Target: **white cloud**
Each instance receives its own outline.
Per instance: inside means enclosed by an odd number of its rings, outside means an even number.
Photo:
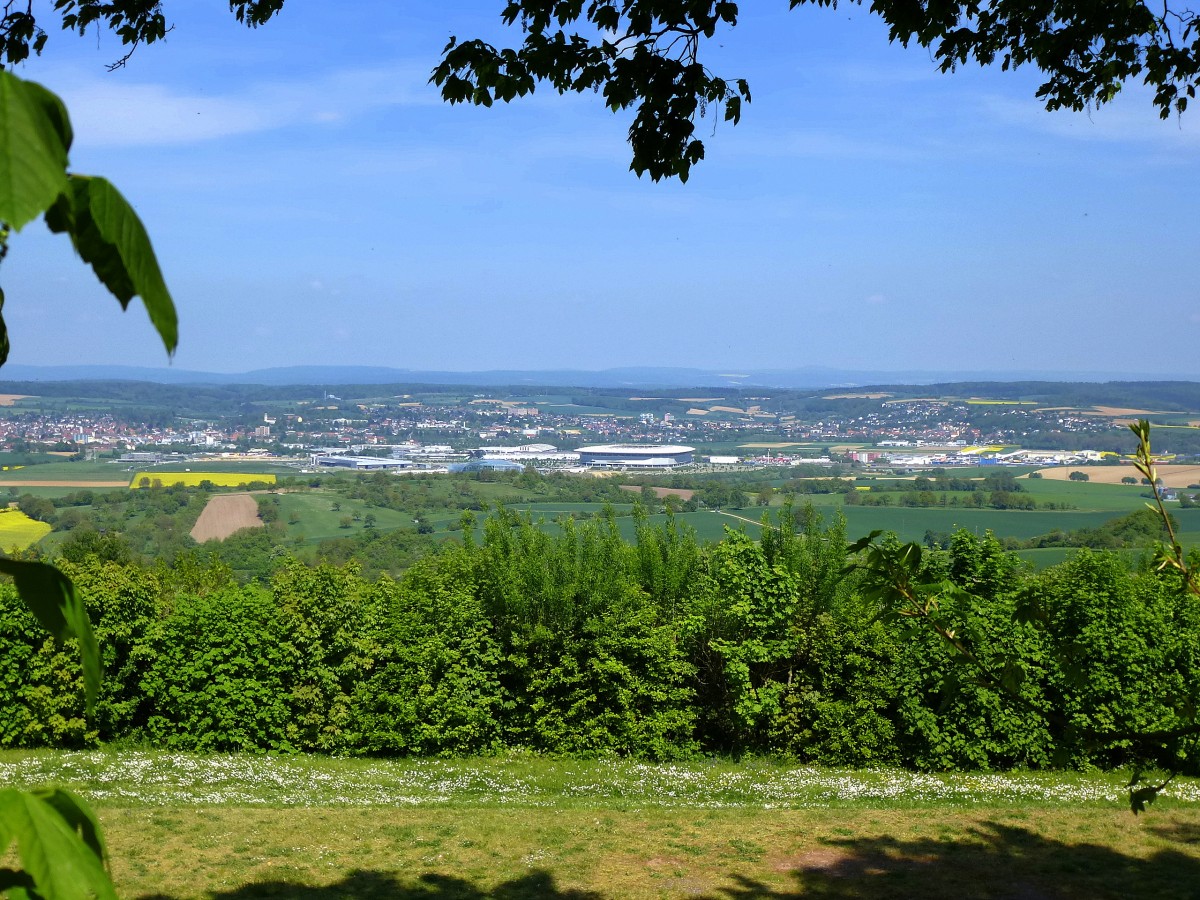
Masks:
[[[1200,131],[1187,113],[1180,117],[1160,118],[1147,90],[1135,86],[1129,89],[1117,100],[1091,111],[1078,113],[1064,110],[1049,112],[1036,102],[1023,102],[995,95],[981,96],[981,105],[993,119],[1005,125],[1019,127],[1026,130],[1079,140],[1159,146],[1164,149],[1200,148]]]
[[[427,72],[423,67],[399,65],[379,68],[342,70],[323,74],[305,82],[257,82],[232,93],[211,94],[179,89],[162,84],[133,81],[125,71],[101,76],[74,71],[53,73],[43,80],[67,102],[78,141],[92,147],[116,147],[182,145],[303,124],[328,127],[379,108],[413,105],[433,105],[441,102],[435,88],[426,85]]]

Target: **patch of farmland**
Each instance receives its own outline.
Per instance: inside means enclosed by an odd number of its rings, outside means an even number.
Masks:
[[[27,481],[12,482],[13,486],[19,487],[23,492],[25,488],[31,487],[48,488],[71,488],[75,489],[92,488],[123,488],[128,486],[128,482],[124,480],[117,481],[83,480],[25,480]],[[0,481],[0,486],[10,482]]]
[[[1142,475],[1131,465],[1119,465],[1117,466],[1091,466],[1081,467],[1059,466],[1040,469],[1043,479],[1055,481],[1068,481],[1072,471],[1080,471],[1087,475],[1090,482],[1106,484],[1120,484],[1123,477],[1134,477],[1140,485]],[[1189,484],[1200,483],[1200,465],[1160,465],[1156,469],[1165,486],[1173,488],[1186,488]]]
[[[250,475],[266,474],[287,475],[296,473],[296,467],[266,460],[254,459],[231,459],[205,458],[186,461],[163,462],[154,466],[155,472],[181,472],[194,471],[219,472]]]
[[[253,494],[218,494],[210,498],[191,532],[191,537],[199,543],[211,540],[223,540],[239,530],[246,528],[263,527],[263,522],[259,519],[257,503]]]
[[[894,396],[888,392],[870,392],[868,393],[844,393],[828,395],[823,398],[827,400],[846,399],[881,399]]]
[[[415,529],[412,513],[379,507],[370,507],[360,500],[352,500],[324,490],[277,494],[280,514],[279,522],[284,523],[288,539],[312,545],[328,539],[349,537],[366,529],[366,515],[373,515],[376,529],[381,533],[402,528]],[[456,521],[462,515],[459,510],[446,521]],[[348,518],[350,523],[343,525],[343,520]]]
[[[1056,503],[1065,504],[1079,510],[1112,510],[1114,515],[1124,514],[1141,508],[1146,499],[1139,495],[1147,489],[1140,484],[1136,486],[1104,483],[1094,481],[1080,482],[1039,479],[1028,479],[1021,476],[1020,483],[1024,492],[1032,496],[1040,503]]]
[[[1043,511],[974,509],[956,508],[848,507],[841,510],[847,521],[847,533],[851,540],[875,530],[894,531],[902,541],[922,541],[926,531],[950,532],[962,527],[981,536],[990,529],[998,536],[1025,539],[1048,533],[1056,529],[1064,531],[1098,527],[1119,514],[1111,511]]]
[[[1156,411],[1140,409],[1123,408],[1099,405],[1095,405],[1093,408],[1097,414],[1108,416],[1134,416],[1143,417],[1155,415],[1169,414],[1162,411]]]
[[[189,487],[195,487],[206,481],[220,487],[237,487],[253,482],[262,482],[268,484],[276,484],[275,474],[236,472],[173,472],[160,470],[156,471],[135,473],[129,482],[129,486],[134,488],[141,487],[144,479],[151,485],[157,482],[164,486],[182,484]]]
[[[58,481],[77,483],[85,481],[109,481],[125,477],[125,472],[119,467],[107,462],[83,461],[57,461],[19,467],[9,467],[0,477],[0,486],[13,482]]]
[[[657,497],[661,499],[669,496],[675,496],[684,501],[690,500],[695,493],[695,490],[687,489],[681,489],[666,487],[651,487]],[[621,485],[619,489],[640,494],[642,487],[634,485]]]
[[[36,543],[52,531],[49,524],[32,519],[18,509],[0,509],[0,550],[24,550]]]

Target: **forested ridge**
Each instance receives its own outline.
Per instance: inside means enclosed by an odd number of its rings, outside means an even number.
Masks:
[[[1150,570],[1130,571],[1123,557],[1085,550],[1059,567],[1032,574],[994,538],[961,532],[923,558],[924,575],[954,583],[940,613],[971,640],[983,666],[1019,665],[1025,676],[1012,696],[971,675],[939,635],[883,617],[855,567],[840,523],[788,508],[758,542],[737,531],[706,546],[672,520],[658,527],[642,521],[634,544],[623,541],[611,517],[565,522],[553,533],[502,509],[474,530],[422,557],[397,578],[365,579],[357,564],[307,566],[282,556],[268,583],[239,584],[229,569],[188,554],[158,568],[86,554],[59,562],[84,595],[101,644],[106,678],[93,721],[86,717],[77,655],[40,632],[10,586],[0,594],[0,747],[81,747],[113,742],[202,751],[311,752],[381,755],[455,755],[519,751],[588,756],[616,754],[651,759],[768,754],[823,764],[948,769],[1159,764],[1194,772],[1198,758],[1189,736],[1140,746],[1137,737],[1178,719],[1181,703],[1198,695],[1197,605],[1179,591],[1178,580]],[[1016,613],[1037,609],[1038,627]]]

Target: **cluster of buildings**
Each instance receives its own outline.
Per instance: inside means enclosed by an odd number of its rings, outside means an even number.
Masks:
[[[767,396],[732,400],[697,397],[685,411],[642,412],[633,401],[653,401],[657,398],[616,398],[611,411],[571,403],[543,404],[482,397],[443,402],[433,397],[398,397],[379,402],[344,401],[329,394],[319,400],[282,402],[250,417],[233,408],[227,416],[171,422],[166,412],[155,422],[140,423],[107,411],[25,411],[18,406],[0,413],[0,443],[11,450],[37,445],[43,449],[128,452],[271,452],[309,466],[372,470],[448,471],[459,468],[670,469],[692,464],[778,466],[800,462],[829,465],[846,460],[863,464],[921,466],[994,465],[1074,465],[1096,460],[1096,451],[1070,449],[1091,441],[1084,435],[1114,430],[1112,420],[1071,411],[938,400],[865,400],[850,393],[844,402],[831,397],[808,413],[798,404],[790,412]],[[746,455],[696,456],[696,444],[735,445],[748,442]],[[794,451],[774,449],[790,442],[832,445],[828,454],[813,446],[801,460]],[[1065,448],[1040,451],[1003,449],[1025,445]]]
[[[661,444],[616,444],[585,446],[573,451],[561,451],[554,445],[538,443],[509,447],[482,447],[471,450],[455,450],[448,445],[421,446],[410,444],[393,445],[389,456],[363,455],[328,449],[310,454],[308,463],[315,468],[343,468],[358,471],[443,471],[454,472],[488,470],[524,470],[527,466],[568,471],[581,471],[591,469],[642,470],[668,470],[694,464],[695,447]]]

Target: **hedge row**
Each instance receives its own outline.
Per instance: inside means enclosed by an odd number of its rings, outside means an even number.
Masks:
[[[309,567],[284,559],[268,585],[239,585],[221,568],[199,568],[184,557],[173,570],[89,559],[62,563],[86,597],[103,648],[106,678],[96,718],[86,721],[75,657],[44,638],[9,588],[0,589],[0,747],[87,746],[103,742],[137,742],[196,751],[302,751],[388,755],[477,754],[515,749],[577,755],[620,754],[657,760],[706,754],[774,754],[822,764],[888,764],[924,769],[1115,765],[1135,763],[1148,753],[1135,736],[1182,720],[1198,692],[1197,604],[1154,572],[1130,573],[1120,558],[1086,551],[1057,568],[1031,574],[992,538],[956,533],[949,550],[926,553],[927,573],[967,588],[943,610],[987,667],[1018,661],[1024,675],[1015,698],[979,683],[938,636],[884,619],[860,591],[840,523],[826,528],[810,510],[754,541],[737,531],[706,547],[682,527],[640,525],[635,544],[624,543],[611,519],[568,522],[553,534],[505,512],[486,521],[482,538],[426,556],[397,580],[364,581],[354,565]],[[1156,752],[1194,769],[1195,749],[1183,738]],[[1039,609],[1039,621],[1021,625],[1015,612]],[[1097,732],[1129,734],[1098,742]]]

